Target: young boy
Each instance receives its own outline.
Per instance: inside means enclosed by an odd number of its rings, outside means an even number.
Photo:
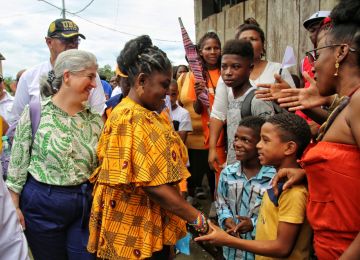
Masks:
[[[221,173],[218,188],[217,199],[216,204],[219,222],[220,226],[226,231],[235,235],[234,231],[237,225],[237,229],[241,234],[240,236],[245,239],[252,240],[255,238],[255,228],[259,209],[262,197],[271,179],[275,173],[275,168],[261,165],[258,156],[256,145],[260,140],[260,130],[265,121],[262,117],[247,117],[240,122],[235,135],[234,146],[237,162],[226,167]],[[253,253],[234,249],[234,248],[223,247],[223,254],[226,259],[245,259],[250,260],[255,258]]]
[[[187,138],[187,134],[193,130],[190,115],[188,111],[182,107],[177,104],[178,96],[179,95],[178,86],[176,80],[173,79],[170,84],[169,91],[171,106],[171,115],[175,131],[179,134],[183,142],[185,143]]]
[[[221,70],[221,77],[227,87],[231,88],[231,92],[224,89],[216,92],[214,103],[212,110],[210,122],[209,158],[210,166],[218,159],[216,153],[216,144],[223,126],[227,125],[228,148],[227,151],[227,165],[235,163],[236,159],[233,143],[236,130],[241,119],[241,111],[242,105],[246,97],[256,86],[252,84],[249,78],[253,68],[253,64],[254,54],[252,46],[249,41],[241,40],[230,40],[225,43],[222,51]],[[251,115],[254,116],[268,117],[274,114],[274,110],[272,102],[264,101],[254,98],[251,100]],[[219,113],[225,105],[227,114]]]
[[[237,238],[229,235],[211,223],[209,224],[214,231],[208,235],[194,239],[197,241],[208,241],[215,244],[224,245],[235,248],[252,252],[256,254],[256,259],[263,259],[284,258],[300,260],[301,259],[309,259],[311,231],[305,216],[306,203],[308,194],[305,186],[301,185],[286,190],[279,195],[278,200],[273,195],[272,189],[269,189],[264,195],[258,218],[256,229],[256,240],[252,241]],[[311,135],[309,127],[305,120],[294,114],[288,113],[278,114],[267,120],[261,129],[261,140],[257,145],[261,165],[272,165],[278,170],[285,168],[299,168],[297,161],[310,141]]]

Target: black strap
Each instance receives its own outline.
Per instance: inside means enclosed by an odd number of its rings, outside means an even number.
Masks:
[[[250,90],[250,91],[246,96],[241,106],[240,112],[241,114],[241,119],[246,118],[244,117],[250,116],[252,115],[251,108],[251,104],[253,99],[255,95],[255,90],[257,89],[252,89],[254,90]]]

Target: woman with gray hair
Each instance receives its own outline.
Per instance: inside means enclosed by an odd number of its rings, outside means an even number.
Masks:
[[[96,148],[103,123],[100,115],[91,112],[86,102],[92,89],[96,87],[95,79],[97,68],[97,62],[95,56],[91,53],[74,49],[62,52],[58,57],[55,63],[54,70],[41,83],[41,91],[43,98],[41,102],[41,118],[37,129],[32,135],[32,125],[29,107],[25,109],[18,123],[14,138],[7,181],[7,185],[9,189],[29,243],[30,248],[35,259],[94,259],[95,257],[86,251],[86,247],[88,236],[88,223],[92,189],[88,182],[88,178],[98,164],[96,153]]]

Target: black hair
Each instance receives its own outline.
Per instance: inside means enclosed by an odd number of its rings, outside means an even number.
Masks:
[[[221,48],[221,42],[217,34],[216,33],[211,31],[212,32],[208,32],[203,35],[198,42],[197,45],[198,52],[204,47],[205,43],[206,40],[210,39],[214,39],[219,44],[220,50]],[[219,59],[217,65],[218,68],[220,68],[221,62],[221,56],[220,54]],[[205,64],[206,65],[204,60],[202,58],[202,60],[204,67],[205,68],[206,68]]]
[[[356,50],[357,60],[357,65],[360,66],[360,1],[348,0],[341,0],[334,8],[331,12],[330,17],[333,24],[333,28],[329,32],[334,43],[346,43]]]
[[[254,53],[252,45],[249,41],[236,39],[232,39],[234,40],[228,40],[225,44],[222,51],[222,55],[230,54],[238,55],[244,58],[248,58],[252,63],[254,58]]]
[[[179,68],[183,67],[184,69],[185,67],[188,73],[189,69],[186,65],[181,64],[179,65],[174,67],[173,74],[173,78],[176,79],[177,73],[179,69]]]
[[[177,83],[178,82],[174,79],[171,79],[171,81],[169,87],[169,89],[171,85],[175,85],[178,86]]]
[[[221,42],[217,34],[216,33],[211,31],[212,32],[208,32],[203,35],[198,42],[196,48],[197,48],[197,52],[200,53],[200,50],[204,47],[205,43],[206,40],[210,39],[214,39],[219,45],[221,51]],[[202,56],[199,55],[201,59],[202,64],[204,69],[203,72],[203,77],[205,80],[208,84],[209,76],[207,72],[207,68],[206,63]],[[216,65],[216,66],[219,70],[221,67],[221,56],[220,54]],[[186,56],[186,59],[188,62],[187,58]]]
[[[257,116],[248,116],[241,120],[239,124],[239,127],[246,127],[252,129],[256,135],[260,137],[260,133],[262,125],[265,123],[265,119],[261,117]]]
[[[245,31],[252,30],[253,30],[259,33],[260,38],[263,45],[263,51],[264,55],[266,54],[265,45],[265,34],[263,30],[260,27],[258,23],[254,18],[250,17],[245,20],[244,23],[237,27],[235,35],[235,39],[238,39],[241,33]]]
[[[150,75],[153,71],[162,72],[171,72],[171,63],[166,54],[156,46],[153,45],[151,40],[148,35],[143,35],[131,40],[126,43],[124,49],[120,53],[120,54],[117,58],[117,64],[121,71],[127,75],[130,85],[133,87],[136,76],[140,73],[144,73]]]
[[[306,121],[301,117],[292,113],[284,113],[280,113],[273,116],[267,119],[266,122],[270,123],[276,126],[280,130],[278,134],[283,142],[287,142],[292,141],[298,145],[296,155],[299,160],[300,159],[304,151],[310,142],[311,138],[311,133],[310,128]]]

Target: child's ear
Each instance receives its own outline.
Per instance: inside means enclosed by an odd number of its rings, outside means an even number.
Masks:
[[[298,148],[298,144],[297,146],[296,142],[292,141],[288,141],[290,142],[287,142],[286,146],[285,151],[284,150],[285,155],[290,156],[294,154],[296,154]]]

